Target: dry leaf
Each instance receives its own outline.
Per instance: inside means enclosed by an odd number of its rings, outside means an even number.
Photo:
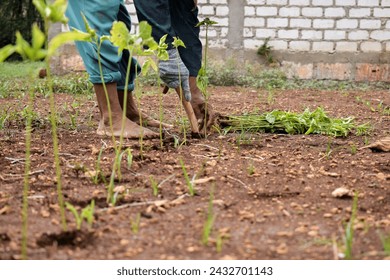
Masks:
[[[195,184],[201,184],[206,183],[217,180],[214,178],[216,177],[205,177],[207,178],[203,178],[197,179],[191,182]]]
[[[329,172],[325,171],[323,166],[322,166],[319,171],[320,174],[332,177],[341,177],[341,175],[337,173],[331,172]]]
[[[8,211],[9,213],[10,207],[8,205],[4,206],[4,207],[0,209],[0,215],[7,214]]]

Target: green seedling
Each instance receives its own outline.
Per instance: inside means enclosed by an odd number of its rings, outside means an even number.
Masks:
[[[180,165],[181,165],[184,178],[185,178],[186,184],[188,188],[190,196],[194,196],[196,193],[194,183],[192,182],[191,181],[188,174],[184,163],[182,159],[180,157]]]
[[[74,163],[71,167],[72,170],[75,174],[78,179],[80,172],[83,173],[85,173],[87,169],[86,168],[84,164],[83,163],[79,163],[78,162]]]
[[[216,249],[217,253],[221,253],[224,241],[225,241],[226,237],[224,234],[220,233],[219,233],[216,240]]]
[[[380,234],[380,239],[383,247],[384,253],[388,256],[390,256],[390,235],[384,236],[386,235]]]
[[[354,144],[353,143],[350,147],[351,154],[354,155],[357,153],[357,146]]]
[[[156,196],[158,195],[159,191],[158,182],[156,181],[152,175],[149,178],[153,192],[153,195]]]
[[[208,58],[209,40],[208,36],[209,28],[210,26],[218,24],[217,22],[213,21],[208,18],[205,18],[205,19],[197,24],[196,27],[205,26],[206,29],[205,34],[205,43],[204,60],[202,66],[199,71],[198,73],[197,80],[197,85],[200,90],[204,96],[205,98],[205,107],[204,134],[207,138],[207,124],[207,120],[208,104],[210,96],[210,95],[207,90],[209,84],[208,71]]]
[[[268,90],[267,102],[270,106],[271,105],[275,103],[275,98],[273,90],[270,86]]]
[[[332,142],[330,139],[327,143],[326,152],[325,150],[325,155],[326,159],[328,159],[329,160],[333,151],[332,148]]]
[[[80,110],[79,112],[80,103],[76,101],[73,101],[71,105],[71,112],[69,112],[70,117],[70,121],[71,129],[76,130],[77,128],[77,119],[79,115]]]
[[[102,146],[101,148],[98,155],[95,166],[95,173],[93,177],[92,175],[92,182],[96,185],[101,181],[103,181],[105,183],[106,183],[106,179],[102,172],[100,164],[101,162],[101,157],[104,149]]]
[[[134,221],[131,217],[130,220],[130,222],[131,230],[133,234],[138,234],[140,226],[140,224],[141,214],[139,213],[138,212]]]
[[[356,135],[359,136],[370,135],[370,133],[372,129],[371,125],[370,123],[367,123],[363,124],[356,126]]]
[[[131,34],[124,23],[115,21],[110,32],[112,36],[101,36],[99,45],[99,47],[104,40],[110,40],[112,44],[118,48],[118,55],[122,53],[125,50],[129,52],[129,56],[127,70],[126,79],[124,87],[124,104],[126,104],[128,99],[128,89],[130,73],[133,56],[151,56],[160,51],[164,52],[158,48],[161,47],[154,40],[152,36],[152,27],[146,22],[140,22],[139,27],[139,34]],[[114,205],[115,203],[113,196],[114,180],[116,172],[120,169],[119,163],[122,154],[120,153],[123,143],[123,132],[125,127],[126,113],[126,106],[123,106],[122,127],[122,132],[119,141],[119,145],[116,145],[114,136],[113,138],[115,153],[116,154],[109,183],[107,201]],[[109,103],[107,92],[102,74],[101,59],[99,59],[99,64],[103,86],[105,90],[107,99],[107,103]],[[143,142],[143,138],[141,134],[140,140],[141,150],[140,152],[142,157]],[[148,59],[148,65],[153,65],[154,61]],[[142,117],[140,114],[140,122],[142,126]],[[137,100],[139,103],[139,95],[136,94]],[[98,49],[98,53],[100,53],[100,47]],[[112,122],[110,122],[110,126],[112,127]],[[111,116],[111,111],[108,112]],[[139,109],[141,114],[140,107]]]
[[[76,228],[77,230],[81,230],[81,228],[83,220],[85,220],[88,224],[90,228],[91,228],[94,221],[94,214],[95,202],[96,201],[92,200],[90,205],[89,205],[82,209],[80,213],[77,210],[73,205],[67,202],[65,202],[66,207],[73,215],[75,219],[76,224]]]
[[[252,161],[251,161],[247,168],[248,175],[251,176],[255,174],[255,169]]]
[[[133,162],[133,157],[132,150],[129,148],[128,148],[123,152],[126,154],[127,168],[128,169],[130,170]]]
[[[209,242],[209,238],[214,224],[215,219],[215,215],[213,209],[214,193],[213,186],[210,192],[210,195],[207,214],[206,220],[203,227],[202,237],[201,241],[203,245],[207,246]]]
[[[6,125],[6,123],[9,117],[9,115],[7,111],[8,110],[2,110],[0,114],[0,130],[4,129]]]
[[[353,244],[354,232],[354,224],[356,217],[357,213],[358,197],[358,193],[355,193],[352,206],[352,210],[350,219],[345,228],[344,241],[345,248],[344,252],[345,258],[349,260],[353,258],[353,253],[352,248]]]

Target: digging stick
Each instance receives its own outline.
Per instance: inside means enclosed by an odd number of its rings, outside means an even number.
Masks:
[[[191,105],[190,102],[189,102],[182,97],[181,94],[180,88],[176,88],[178,89],[175,89],[178,95],[180,100],[182,100],[182,103],[187,115],[190,122],[190,123],[192,134],[199,134],[199,130],[197,120],[195,114]],[[169,88],[166,86],[163,91],[164,94],[168,92]]]

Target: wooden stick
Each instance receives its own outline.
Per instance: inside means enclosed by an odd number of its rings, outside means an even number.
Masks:
[[[192,107],[190,103],[183,97],[181,93],[180,88],[177,88],[175,89],[178,95],[180,100],[182,100],[182,103],[188,117],[190,124],[192,133],[199,134],[199,129],[196,117]],[[169,88],[166,86],[163,91],[164,94],[168,92]]]

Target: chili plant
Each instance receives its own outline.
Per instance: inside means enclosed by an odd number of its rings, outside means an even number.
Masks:
[[[218,23],[207,18],[205,18],[205,19],[197,24],[196,27],[205,26],[206,29],[205,34],[206,32],[205,39],[205,47],[203,64],[198,73],[197,80],[197,85],[203,94],[205,98],[205,118],[204,122],[205,136],[207,136],[206,132],[207,128],[207,119],[208,105],[208,101],[210,96],[208,92],[207,93],[207,89],[209,82],[207,70],[208,49],[209,47],[208,35],[209,27]]]
[[[131,34],[124,23],[115,21],[111,30],[111,36],[102,36],[100,41],[110,40],[112,44],[118,48],[118,55],[126,49],[129,53],[129,57],[124,90],[124,104],[127,104],[128,96],[128,88],[131,66],[131,62],[134,55],[141,56],[152,56],[156,54],[161,59],[166,59],[167,55],[162,42],[159,44],[152,38],[152,27],[145,21],[139,23],[139,34]],[[119,162],[120,158],[120,153],[123,142],[123,133],[125,125],[126,113],[126,106],[123,106],[122,128],[118,147],[115,147],[115,151],[116,155],[108,189],[108,194],[107,201],[112,204],[116,203],[113,199],[113,192],[115,172],[119,170],[120,166]],[[148,69],[151,67],[157,69],[157,67],[152,59],[147,59],[147,63],[143,66]],[[140,138],[141,154],[143,145],[142,134]],[[141,110],[140,113],[140,123],[142,127],[142,121]]]

